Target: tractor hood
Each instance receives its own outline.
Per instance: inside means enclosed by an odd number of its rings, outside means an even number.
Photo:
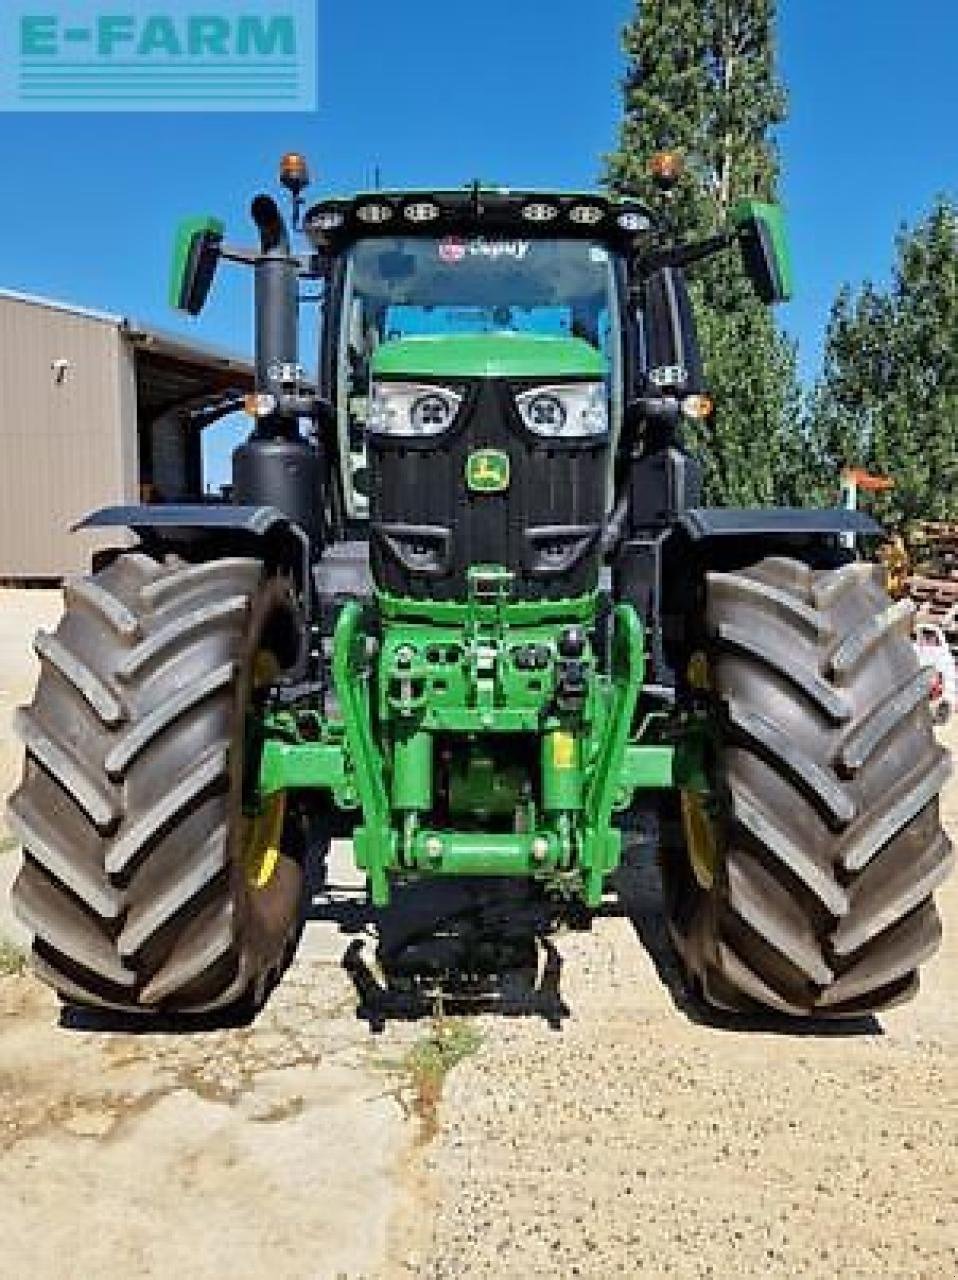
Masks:
[[[372,375],[376,377],[480,378],[602,379],[606,372],[603,357],[586,341],[574,338],[501,332],[502,333],[419,336],[388,341],[379,346],[372,359]]]

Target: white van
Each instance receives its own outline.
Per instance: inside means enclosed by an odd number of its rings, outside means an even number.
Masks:
[[[931,706],[933,718],[938,725],[946,723],[958,704],[958,667],[950,650],[943,629],[934,623],[919,619],[915,623],[915,648],[922,665],[932,667],[937,675],[931,691]]]

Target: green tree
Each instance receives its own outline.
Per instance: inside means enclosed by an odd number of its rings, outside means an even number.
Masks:
[[[910,522],[921,519],[958,519],[958,207],[941,197],[917,227],[899,232],[891,283],[884,291],[867,282],[856,294],[844,286],[833,305],[826,338],[823,375],[815,395],[809,433],[822,473],[837,473],[846,465],[861,465],[895,480],[895,487],[874,503],[880,517],[906,533]]]
[[[731,205],[744,196],[775,200],[780,166],[772,129],[786,118],[785,94],[774,69],[775,0],[640,0],[636,16],[624,31],[624,46],[628,62],[624,88],[624,111],[618,151],[606,158],[605,180],[613,190],[635,194],[660,210],[686,238],[708,235],[725,224]],[[773,317],[755,297],[735,254],[728,254],[696,269],[692,285],[709,386],[718,409],[708,425],[688,433],[689,443],[704,463],[707,499],[716,502],[745,505],[797,500],[803,485],[804,452],[800,447],[800,402],[794,349],[777,329]],[[647,175],[650,154],[665,148],[679,150],[687,161],[684,176],[671,196],[664,197]]]

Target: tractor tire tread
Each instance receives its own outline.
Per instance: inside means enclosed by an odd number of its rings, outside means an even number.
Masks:
[[[16,712],[14,722],[16,733],[26,749],[28,765],[33,761],[59,782],[62,788],[100,833],[105,833],[115,828],[121,816],[121,809],[117,797],[97,778],[92,777],[88,762],[81,763],[70,750],[62,746],[31,710],[22,708]]]
[[[935,674],[931,668],[923,667],[875,708],[865,720],[857,724],[841,745],[839,756],[840,765],[847,776],[853,776],[863,768],[876,750],[884,743],[915,708],[928,702]]]
[[[131,910],[126,917],[117,944],[120,954],[126,958],[135,957],[149,941],[187,908],[223,874],[227,866],[227,832],[224,824],[213,831],[185,873],[177,871],[166,884],[154,892],[150,900],[142,907]]]
[[[224,743],[207,751],[204,759],[198,764],[190,763],[189,772],[130,826],[119,839],[113,842],[106,856],[104,865],[107,875],[114,880],[125,877],[135,863],[141,859],[162,833],[190,806],[199,799],[218,782],[226,778],[228,762],[228,747]]]
[[[148,748],[153,740],[168,729],[173,723],[197,707],[200,703],[227,688],[236,677],[236,663],[227,661],[196,681],[177,690],[145,715],[111,747],[105,758],[105,771],[113,782],[120,782],[132,763]]]
[[[27,794],[22,791],[9,802],[6,815],[8,828],[23,847],[29,849],[31,858],[43,868],[45,874],[71,892],[104,921],[113,921],[119,918],[124,909],[123,897],[96,869],[90,862],[73,857],[62,847],[57,835],[34,809]]]
[[[32,959],[36,973],[69,1003],[131,1015],[228,1013],[262,990],[277,968],[277,944],[250,921],[242,887],[243,871],[230,851],[239,697],[249,646],[249,620],[260,590],[269,592],[270,607],[293,608],[277,584],[266,587],[262,562],[246,557],[196,564],[123,552],[90,577],[72,580],[66,587],[66,610],[55,632],[37,641],[42,670],[33,703],[17,715],[27,754],[22,783],[10,802],[10,823],[25,852],[12,892],[13,906],[33,934]]]
[[[74,577],[65,584],[64,591],[66,604],[84,606],[105,623],[124,641],[136,640],[140,634],[140,622],[133,610],[121,599],[92,578]]]
[[[852,717],[852,709],[847,699],[822,677],[819,673],[794,664],[790,656],[782,653],[771,644],[733,624],[723,622],[718,626],[717,639],[725,647],[748,656],[763,664],[803,693],[835,723],[845,723]]]
[[[845,829],[857,815],[854,802],[837,779],[797,745],[774,721],[760,711],[749,709],[736,700],[729,699],[725,704],[729,723],[745,739],[752,749],[773,759],[816,804],[835,826]]]
[[[927,702],[928,682],[904,633],[910,610],[888,601],[871,566],[856,565],[817,571],[800,563],[773,557],[749,569],[708,575],[704,640],[709,662],[709,694],[720,745],[719,787],[726,797],[725,857],[707,889],[694,878],[684,848],[664,849],[663,860],[669,928],[687,981],[717,1007],[754,1012],[761,1009],[808,1017],[858,1017],[898,1003],[918,988],[918,971],[939,946],[941,927],[932,896],[955,865],[955,856],[941,825],[938,798],[951,770],[949,755],[935,743]]]
[[[104,725],[112,728],[121,723],[125,714],[121,702],[87,664],[82,661],[54,636],[42,631],[35,638],[34,650],[40,661],[57,671],[80,695]]]
[[[140,674],[145,667],[162,661],[165,655],[183,645],[186,640],[200,636],[211,626],[245,616],[249,606],[249,597],[240,593],[177,616],[161,625],[126,655],[117,668],[117,679],[124,683],[128,683]]]

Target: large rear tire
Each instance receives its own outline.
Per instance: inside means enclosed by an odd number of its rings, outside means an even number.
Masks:
[[[712,802],[685,793],[672,810],[672,840],[665,823],[663,878],[670,931],[688,982],[711,1005],[737,1011],[772,1009],[792,1015],[829,1017],[861,1015],[899,1002],[917,990],[919,966],[936,951],[942,931],[931,895],[951,869],[954,854],[940,823],[938,796],[950,769],[949,754],[935,743],[928,706],[929,681],[907,639],[909,603],[892,604],[869,565],[857,564],[820,572],[788,559],[769,559],[741,572],[708,574],[706,597],[706,638],[689,671],[712,710],[715,735]]]
[[[9,804],[10,823],[24,846],[24,862],[13,889],[14,908],[33,934],[32,957],[36,972],[70,1004],[144,1013],[250,1012],[261,1003],[291,953],[299,929],[304,879],[300,856],[278,840],[285,814],[278,805],[257,825],[243,813],[245,726],[265,671],[273,674],[296,661],[301,625],[288,581],[267,575],[261,562],[244,557],[192,564],[132,553],[66,588],[66,611],[55,634],[36,638],[42,670],[33,704],[18,714],[26,755],[23,783]]]

